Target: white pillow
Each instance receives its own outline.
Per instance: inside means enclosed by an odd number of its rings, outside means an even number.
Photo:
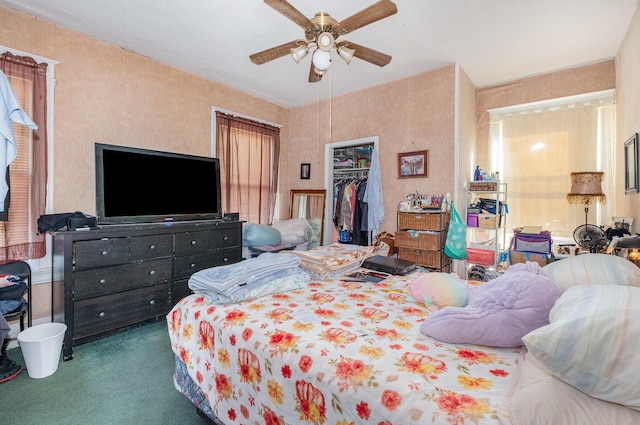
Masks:
[[[506,397],[498,412],[498,416],[502,424],[517,425],[592,425],[615,424],[640,424],[640,412],[620,405],[599,400],[589,396],[551,375],[528,353],[525,360],[520,362],[518,369],[514,375],[514,384],[513,393],[510,398]]]
[[[290,243],[296,245],[312,242],[311,241],[314,235],[313,229],[309,223],[305,218],[297,218],[293,219],[288,219],[275,222],[271,225],[272,228],[278,230],[281,235],[281,241],[284,243]]]
[[[543,272],[554,280],[561,290],[565,290],[572,286],[579,285],[604,285],[608,284],[619,285],[640,286],[640,268],[633,263],[618,256],[605,254],[593,254],[583,254],[552,262],[543,267]]]
[[[638,379],[638,354],[640,350],[640,288],[628,286],[612,285],[592,285],[590,286],[573,286],[566,290],[551,310],[549,318],[550,324],[537,329],[524,336],[523,340],[531,355],[555,376],[590,396],[606,401],[620,404],[640,411],[640,379]]]

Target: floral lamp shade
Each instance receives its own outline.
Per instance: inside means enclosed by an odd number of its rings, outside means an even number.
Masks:
[[[571,174],[571,180],[572,184],[571,188],[571,192],[567,194],[567,200],[571,203],[580,203],[584,205],[585,219],[585,225],[588,221],[588,212],[589,204],[593,202],[598,203],[606,203],[606,197],[602,190],[602,185],[601,183],[604,177],[604,172],[575,172]]]
[[[567,194],[567,200],[571,203],[580,203],[587,204],[593,202],[606,203],[606,197],[602,190],[602,185],[601,183],[604,177],[604,172],[575,172],[571,174],[571,192]]]

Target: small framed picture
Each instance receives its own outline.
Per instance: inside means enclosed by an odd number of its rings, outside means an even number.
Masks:
[[[300,178],[303,179],[310,179],[310,163],[303,163],[301,164],[300,173]]]
[[[398,177],[401,178],[428,177],[428,150],[421,151],[417,151],[400,153],[398,155]]]

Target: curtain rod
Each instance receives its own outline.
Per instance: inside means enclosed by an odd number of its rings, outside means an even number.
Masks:
[[[516,113],[536,108],[545,108],[569,104],[577,102],[582,102],[591,101],[614,98],[615,93],[615,89],[608,89],[599,91],[569,96],[522,104],[504,107],[489,109],[486,111],[491,115],[496,115],[512,113]]]
[[[251,116],[239,113],[212,105],[211,107],[214,112],[217,111],[230,115],[237,116],[235,117],[243,118],[258,122],[264,124],[279,128],[281,128],[284,126],[282,124],[274,123],[264,120],[259,119]]]

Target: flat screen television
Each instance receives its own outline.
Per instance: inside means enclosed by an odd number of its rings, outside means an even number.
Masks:
[[[219,158],[205,157],[138,148],[95,143],[96,205],[98,223],[107,224],[116,224],[222,218],[220,171]]]

